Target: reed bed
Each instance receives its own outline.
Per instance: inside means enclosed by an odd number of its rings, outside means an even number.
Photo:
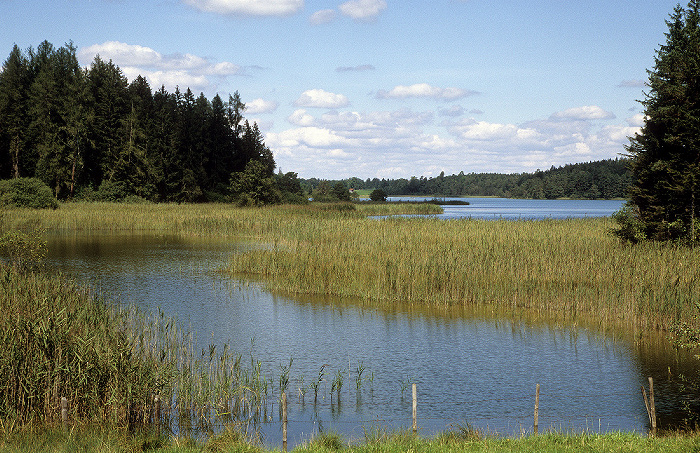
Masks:
[[[163,313],[146,314],[136,309],[112,305],[63,277],[21,272],[15,267],[0,263],[0,354],[0,418],[3,430],[35,424],[50,425],[61,420],[60,400],[66,397],[70,403],[69,418],[72,422],[105,422],[114,427],[132,428],[160,421],[166,427],[184,432],[209,432],[216,423],[236,422],[251,430],[265,418],[268,399],[274,396],[273,380],[263,375],[261,363],[251,354],[249,359],[231,352],[228,346],[211,345],[200,351],[195,351],[193,335]],[[161,419],[155,420],[156,398],[160,400]]]
[[[360,219],[370,215],[435,214],[442,212],[442,208],[433,204],[360,204],[342,203],[276,206],[260,208],[240,208],[230,204],[128,204],[96,203],[62,203],[57,210],[40,210],[24,208],[13,208],[0,211],[0,229],[21,229],[38,226],[46,230],[55,231],[118,231],[167,233],[191,236],[243,236],[255,238],[264,235],[276,234],[290,223],[294,224],[328,217]]]
[[[270,237],[275,246],[234,255],[229,266],[230,273],[263,276],[272,290],[294,293],[319,294],[356,297],[371,303],[403,303],[439,306],[478,304],[490,304],[554,313],[563,312],[573,319],[582,314],[596,314],[601,321],[620,320],[632,321],[655,327],[666,327],[675,320],[695,314],[700,298],[700,252],[695,249],[650,243],[634,246],[623,245],[608,232],[614,226],[610,218],[528,221],[457,220],[445,221],[432,218],[398,218],[370,219],[328,218],[312,222],[295,223],[293,228],[281,228]]]

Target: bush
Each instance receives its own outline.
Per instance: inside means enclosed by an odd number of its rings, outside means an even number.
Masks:
[[[17,178],[13,179],[5,180],[0,181],[0,206],[11,207],[24,207],[41,209],[44,208],[50,208],[54,209],[58,208],[58,203],[54,197],[51,189],[43,182],[36,178]]]
[[[385,191],[381,189],[375,189],[370,193],[369,197],[371,201],[379,201],[383,202],[387,200],[387,195]]]
[[[619,229],[613,230],[613,234],[626,242],[637,243],[643,241],[647,238],[645,231],[645,225],[639,218],[637,210],[629,204],[625,204],[621,209],[613,214],[613,218],[619,226]]]

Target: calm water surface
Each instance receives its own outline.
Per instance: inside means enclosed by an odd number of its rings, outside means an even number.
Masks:
[[[506,435],[532,431],[535,385],[540,384],[540,429],[646,431],[648,422],[639,386],[647,384],[647,376],[654,376],[660,424],[677,424],[684,414],[678,411],[686,397],[679,389],[678,373],[697,376],[696,362],[687,355],[680,355],[662,338],[646,343],[634,342],[634,335],[606,335],[593,328],[560,326],[526,314],[513,318],[486,312],[415,310],[400,308],[391,311],[369,308],[345,300],[286,297],[270,294],[254,283],[228,278],[217,272],[230,255],[251,245],[217,241],[187,240],[170,236],[75,234],[49,236],[50,265],[120,300],[151,310],[159,308],[194,330],[202,346],[227,343],[237,352],[260,359],[268,376],[277,379],[281,366],[294,359],[290,375],[289,395],[318,378],[319,369],[325,365],[326,373],[317,404],[313,405],[313,392],[309,389],[302,404],[297,396],[290,397],[290,446],[303,441],[320,430],[334,430],[352,438],[362,438],[365,427],[411,427],[411,392],[408,382],[418,384],[418,417],[421,433],[428,435],[447,428],[454,423],[466,423]],[[272,421],[262,429],[270,446],[282,442],[278,410],[273,410]],[[329,394],[330,384],[338,371],[345,377],[340,402]],[[359,364],[365,366],[364,381],[359,391],[354,384]]]
[[[591,217],[603,217],[611,215],[622,207],[624,200],[539,200],[471,197],[463,198],[448,197],[444,200],[455,200],[468,201],[470,205],[444,206],[444,213],[435,217],[446,219],[464,218],[485,219],[543,219],[547,218],[556,219]],[[427,200],[431,197],[388,197],[389,201],[418,200]]]

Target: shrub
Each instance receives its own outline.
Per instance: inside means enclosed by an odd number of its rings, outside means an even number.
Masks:
[[[387,195],[385,191],[381,189],[375,189],[370,193],[369,197],[371,201],[386,201],[387,197]]]
[[[54,209],[58,208],[58,203],[54,197],[51,189],[43,182],[36,178],[17,178],[13,179],[0,181],[0,206],[13,207],[44,208],[50,208]]]

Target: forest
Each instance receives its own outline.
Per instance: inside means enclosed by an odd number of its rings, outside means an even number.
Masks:
[[[57,48],[45,40],[36,49],[30,48],[25,52],[14,46],[0,73],[0,179],[36,178],[48,185],[57,200],[95,200],[100,201],[143,200],[158,202],[235,202],[241,205],[258,205],[283,202],[304,202],[311,196],[328,201],[347,199],[320,189],[333,187],[337,193],[353,189],[380,189],[388,195],[477,196],[547,199],[561,198],[604,199],[625,197],[631,178],[626,158],[574,164],[533,173],[507,174],[461,172],[457,175],[392,179],[361,179],[356,177],[340,180],[299,179],[295,172],[275,173],[276,164],[272,152],[266,145],[257,124],[250,124],[244,117],[245,106],[237,91],[225,101],[218,94],[209,101],[202,92],[197,97],[190,89],[168,92],[163,85],[154,91],[145,78],[139,75],[130,83],[118,66],[97,56],[88,68],[80,67],[72,42]]]
[[[260,204],[282,200],[282,192],[300,198],[301,192],[295,173],[274,174],[275,161],[256,124],[250,124],[243,116],[245,106],[237,91],[225,101],[218,94],[210,101],[202,94],[195,96],[191,90],[168,92],[164,86],[153,91],[144,77],[138,76],[130,83],[118,66],[97,56],[89,67],[83,69],[78,62],[75,47],[71,42],[59,48],[44,40],[37,48],[23,52],[15,44],[0,73],[0,179],[19,178],[38,178],[45,182],[59,200],[76,199],[119,200],[130,197],[153,201],[185,202],[242,200],[243,204]]]
[[[352,178],[341,181],[350,189],[380,189],[390,196],[403,195],[456,196],[487,196],[513,198],[552,199],[562,198],[583,199],[601,199],[624,198],[631,181],[631,174],[628,168],[628,158],[618,158],[584,163],[570,164],[532,173],[505,174],[489,173],[463,173],[447,176],[443,173],[433,178],[417,177],[394,179],[366,179]],[[321,186],[323,181],[316,179],[301,180],[302,186],[309,194]]]

